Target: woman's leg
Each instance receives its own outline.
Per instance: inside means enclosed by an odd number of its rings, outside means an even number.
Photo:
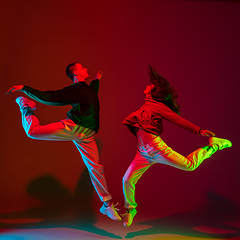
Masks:
[[[196,169],[204,160],[212,156],[217,150],[221,149],[217,144],[217,142],[212,141],[211,140],[209,145],[198,149],[193,152],[186,157],[176,152],[169,147],[167,145],[160,137],[155,138],[152,142],[147,145],[149,145],[151,149],[149,153],[154,159],[154,161],[165,164],[170,165],[177,168],[188,171],[192,171]],[[222,148],[231,147],[231,145],[230,141],[223,139],[219,139],[227,145]]]
[[[142,154],[138,151],[130,165],[127,170],[123,178],[123,191],[125,202],[125,207],[128,208],[136,208],[137,204],[135,200],[135,186],[137,182],[142,175],[150,166],[154,164],[151,157],[147,156],[147,154]]]
[[[142,175],[150,166],[154,164],[152,161],[152,157],[149,156],[144,150],[139,152],[139,149],[135,157],[128,168],[123,178],[123,191],[125,202],[125,206],[127,209],[126,214],[125,212],[124,225],[125,227],[129,227],[132,223],[135,216],[137,212],[136,210],[137,204],[135,200],[135,186],[137,182]]]

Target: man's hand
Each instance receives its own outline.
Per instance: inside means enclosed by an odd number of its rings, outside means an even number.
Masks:
[[[95,79],[96,79],[100,80],[102,76],[102,72],[100,71],[99,70],[95,77]]]
[[[6,92],[6,94],[10,94],[16,91],[21,91],[23,89],[24,85],[16,85],[12,87]]]
[[[216,134],[208,130],[202,130],[202,128],[200,134],[201,136],[214,137],[215,135]]]

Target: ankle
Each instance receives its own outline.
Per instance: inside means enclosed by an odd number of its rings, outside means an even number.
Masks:
[[[213,148],[213,146],[211,145],[206,146],[202,147],[203,149],[207,151],[207,152],[212,150]]]
[[[104,204],[105,207],[108,207],[112,205],[112,203],[109,199],[109,201],[105,201]]]
[[[135,210],[135,208],[127,208],[126,211],[127,213],[131,213],[130,212]]]

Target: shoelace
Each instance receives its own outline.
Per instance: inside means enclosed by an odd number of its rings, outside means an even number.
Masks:
[[[120,211],[120,209],[114,207],[121,204],[117,202],[118,203],[114,204],[111,205],[113,209],[114,208],[116,211]]]

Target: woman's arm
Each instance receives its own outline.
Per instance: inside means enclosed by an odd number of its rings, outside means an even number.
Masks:
[[[159,112],[162,118],[171,122],[181,127],[194,133],[198,135],[210,137],[215,135],[214,133],[208,130],[202,130],[201,128],[187,120],[183,118],[174,112],[168,107],[162,103],[161,104],[161,108],[160,106]]]

